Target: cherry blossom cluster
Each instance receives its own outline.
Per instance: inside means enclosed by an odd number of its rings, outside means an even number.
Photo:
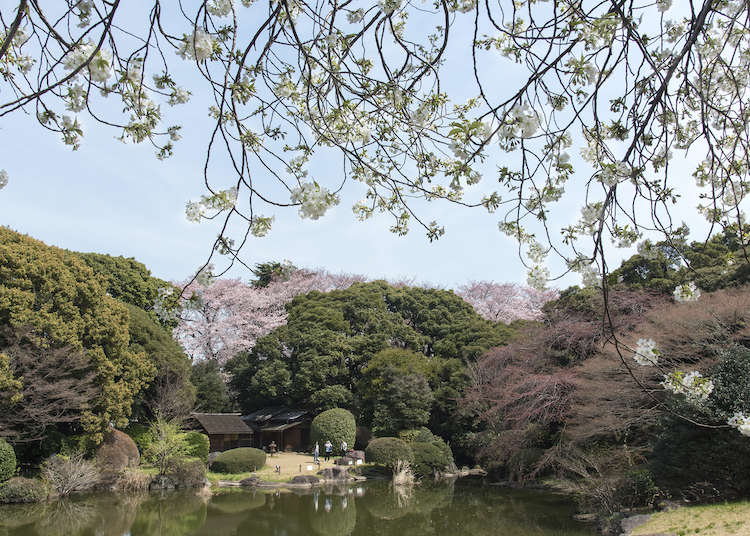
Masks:
[[[727,423],[732,427],[736,428],[742,435],[746,436],[750,436],[750,417],[738,412],[728,419]]]
[[[652,339],[639,338],[633,357],[637,364],[643,366],[654,366],[658,364],[660,353],[656,347],[656,342]]]
[[[686,396],[689,400],[701,402],[706,400],[712,392],[714,388],[714,382],[708,378],[703,377],[701,373],[697,371],[683,372],[678,371],[664,375],[664,380],[660,383],[665,389],[675,394],[681,394]]]
[[[477,313],[484,318],[496,322],[510,323],[516,320],[541,320],[543,316],[542,308],[544,304],[559,297],[557,290],[539,290],[511,283],[497,283],[489,281],[476,281],[458,287],[456,293],[472,306]]]
[[[673,295],[675,302],[679,303],[697,301],[701,295],[701,291],[694,282],[689,282],[678,286],[674,290]]]

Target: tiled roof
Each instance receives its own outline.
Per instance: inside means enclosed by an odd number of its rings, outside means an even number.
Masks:
[[[305,416],[308,412],[302,409],[285,407],[269,407],[260,409],[248,415],[242,417],[244,421],[258,425],[269,421],[276,422],[286,422],[295,420]]]
[[[239,413],[234,414],[222,413],[193,413],[192,415],[200,424],[208,434],[252,434],[253,432],[242,419]]]

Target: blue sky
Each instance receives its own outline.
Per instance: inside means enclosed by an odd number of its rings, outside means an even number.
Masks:
[[[200,172],[205,139],[203,129],[187,130],[172,159],[162,162],[156,159],[150,147],[126,145],[113,138],[117,132],[96,126],[91,119],[84,122],[85,137],[81,148],[75,152],[27,117],[18,115],[0,125],[3,147],[0,164],[10,175],[9,185],[0,192],[0,223],[59,247],[136,257],[161,278],[182,279],[195,270],[208,254],[216,229],[213,223],[190,224],[184,217],[185,202],[203,194]],[[319,221],[301,220],[294,209],[278,210],[273,231],[265,238],[252,240],[243,252],[243,259],[250,263],[286,258],[298,265],[365,274],[370,277],[409,278],[451,286],[476,278],[523,282],[526,276],[514,251],[515,244],[496,229],[497,217],[478,209],[465,209],[445,204],[429,205],[431,215],[446,224],[447,234],[437,242],[430,243],[418,228],[404,238],[389,233],[390,221],[382,217],[365,222],[356,221],[349,207],[363,194],[358,184],[349,183],[342,194],[342,202]],[[241,269],[233,274],[245,277]]]
[[[182,281],[204,262],[218,229],[213,223],[193,224],[184,219],[185,203],[204,194],[201,170],[211,124],[207,116],[208,101],[200,100],[206,86],[174,55],[178,84],[188,86],[196,95],[190,103],[173,109],[161,106],[170,123],[183,123],[183,139],[176,146],[174,157],[163,162],[156,159],[150,146],[125,145],[115,139],[119,132],[99,126],[91,118],[81,117],[85,134],[80,150],[74,152],[24,113],[17,113],[0,121],[0,169],[6,169],[11,178],[7,187],[0,192],[0,223],[50,244],[78,251],[91,251],[133,257],[147,265],[157,277]],[[352,204],[363,196],[362,186],[349,181],[341,195],[341,203],[319,221],[300,220],[295,209],[276,209],[274,228],[266,238],[250,240],[241,255],[248,264],[285,258],[300,266],[363,274],[369,277],[406,278],[451,287],[476,279],[524,282],[527,274],[517,255],[517,244],[497,230],[498,215],[491,215],[480,209],[468,209],[444,203],[422,204],[420,214],[426,222],[435,218],[446,227],[446,236],[431,244],[417,227],[405,238],[389,233],[390,219],[379,216],[365,223],[356,221],[351,211]],[[458,102],[472,94],[473,84],[463,86],[469,75],[464,55],[459,53],[448,59],[446,82],[448,93]],[[578,205],[560,205],[550,224],[558,229],[578,218]],[[512,67],[499,61],[489,64],[489,77],[496,76],[505,88],[516,78]],[[480,189],[494,190],[496,160],[490,161]],[[329,166],[340,167],[340,160],[330,161],[317,161],[317,173]],[[216,174],[226,173],[230,184],[231,175],[224,162],[217,163]],[[458,24],[458,40],[470,41],[470,35]],[[556,286],[575,283],[577,278],[570,275]],[[231,275],[250,277],[244,269],[237,269]],[[693,182],[683,167],[686,181]],[[684,219],[695,219],[689,211]],[[628,252],[616,252],[618,258]]]

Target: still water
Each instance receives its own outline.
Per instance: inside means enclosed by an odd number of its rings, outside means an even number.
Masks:
[[[0,506],[0,536],[105,536],[253,535],[295,536],[300,535],[338,536],[355,535],[412,536],[430,535],[471,536],[499,535],[506,536],[587,536],[595,534],[593,527],[572,520],[573,507],[565,498],[549,493],[511,490],[465,483],[415,486],[411,491],[395,490],[386,482],[369,482],[304,492],[256,492],[234,489],[222,490],[210,497],[188,492],[137,494],[102,494],[76,497],[40,505]]]

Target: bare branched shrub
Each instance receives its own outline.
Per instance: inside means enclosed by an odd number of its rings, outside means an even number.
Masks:
[[[48,428],[58,425],[79,422],[91,408],[91,402],[99,396],[101,390],[96,381],[96,373],[89,358],[79,351],[69,348],[43,348],[30,330],[13,331],[5,329],[0,331],[0,350],[10,358],[10,367],[13,377],[21,379],[22,386],[19,401],[11,400],[11,392],[0,392],[0,434],[12,437],[14,441],[35,441],[43,438]]]
[[[42,465],[42,478],[58,493],[64,496],[74,492],[86,491],[94,487],[100,480],[100,472],[95,462],[85,459],[82,454],[76,453],[67,458],[58,455],[50,458]]]
[[[392,484],[395,488],[412,485],[415,481],[415,477],[413,472],[409,463],[400,459],[394,467]]]

